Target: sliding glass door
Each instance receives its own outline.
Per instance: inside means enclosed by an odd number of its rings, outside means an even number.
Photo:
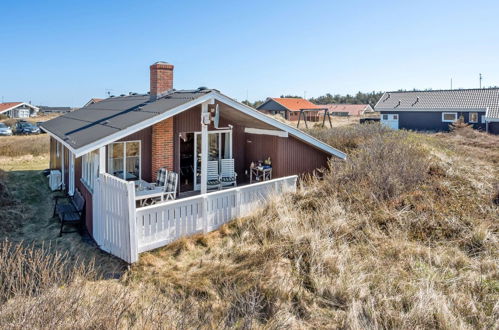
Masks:
[[[208,132],[208,161],[218,161],[222,159],[228,159],[232,158],[232,130],[222,130],[220,131],[212,131]],[[200,190],[201,180],[201,132],[195,132],[194,153],[194,190]]]

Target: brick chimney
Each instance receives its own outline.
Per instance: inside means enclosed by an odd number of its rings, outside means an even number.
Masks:
[[[173,72],[174,66],[166,62],[159,61],[155,63],[150,66],[150,94],[152,99],[156,99],[159,95],[173,89]]]

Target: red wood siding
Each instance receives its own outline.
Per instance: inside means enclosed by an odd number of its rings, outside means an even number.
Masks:
[[[279,138],[279,144],[278,148],[279,152],[279,157],[277,160],[277,175],[281,177],[297,174],[311,173],[315,169],[323,167],[327,168],[329,155],[291,136],[287,138]]]

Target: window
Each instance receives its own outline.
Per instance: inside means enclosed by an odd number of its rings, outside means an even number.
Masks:
[[[476,112],[472,112],[470,113],[469,114],[469,122],[472,123],[478,123],[478,113]]]
[[[126,180],[137,180],[141,178],[140,167],[141,160],[140,145],[140,141],[131,141],[129,142],[119,142],[110,144],[108,150],[108,173],[123,179]]]
[[[443,112],[442,115],[442,122],[455,122],[457,119],[457,113],[455,112]]]
[[[394,114],[393,117],[394,120],[398,120],[398,115],[396,114]]]
[[[384,114],[383,116],[383,120],[388,120],[388,115]]]
[[[81,181],[91,190],[93,190],[95,179],[98,175],[99,158],[99,154],[97,150],[96,150],[82,156],[82,176]]]
[[[57,140],[56,142],[56,157],[59,158],[60,156],[60,144]]]

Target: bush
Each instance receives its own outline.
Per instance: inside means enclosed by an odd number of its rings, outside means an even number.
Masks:
[[[332,191],[341,191],[345,197],[352,197],[365,199],[386,200],[397,196],[403,192],[412,190],[426,178],[430,166],[429,155],[423,149],[414,144],[409,143],[406,138],[406,133],[400,132],[394,132],[389,135],[381,131],[377,131],[375,135],[371,135],[367,141],[356,150],[351,152],[345,162],[331,162],[331,174],[325,178],[332,186]]]
[[[340,150],[347,152],[358,147],[364,143],[372,139],[394,133],[393,131],[378,123],[371,123],[362,125],[358,124],[345,127],[336,127],[332,129],[326,128],[314,128],[306,131],[311,135],[320,140]]]

